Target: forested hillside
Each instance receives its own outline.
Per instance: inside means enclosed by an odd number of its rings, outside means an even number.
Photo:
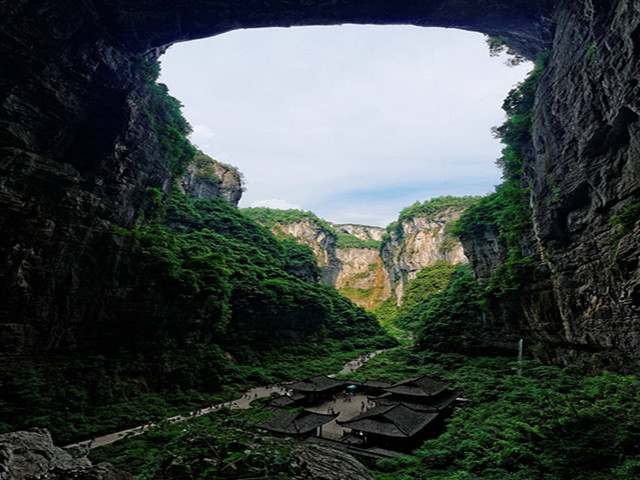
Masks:
[[[267,384],[313,373],[329,373],[363,349],[373,349],[395,344],[379,326],[374,316],[338,294],[333,287],[314,283],[319,273],[315,257],[308,247],[286,239],[279,239],[221,198],[197,199],[174,190],[169,198],[153,187],[144,192],[151,206],[132,229],[113,225],[109,240],[127,247],[127,264],[118,264],[121,287],[109,297],[110,321],[96,321],[78,335],[82,350],[59,350],[43,357],[17,359],[0,369],[0,430],[8,431],[36,426],[50,428],[57,443],[65,443],[139,424],[144,418],[165,416],[198,406],[204,400],[226,400],[254,384]],[[168,94],[167,88],[153,84],[149,110],[159,138],[175,158],[171,168],[176,182],[194,159],[195,151],[185,138],[190,129],[180,114],[179,103]],[[149,67],[150,83],[156,79],[157,69]]]

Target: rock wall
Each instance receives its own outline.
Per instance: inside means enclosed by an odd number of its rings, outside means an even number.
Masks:
[[[463,210],[450,208],[432,217],[414,217],[403,221],[398,231],[393,231],[389,238],[385,237],[386,230],[379,227],[345,224],[337,225],[331,224],[333,231],[308,217],[300,222],[278,223],[270,228],[275,235],[294,236],[298,241],[311,247],[322,270],[321,283],[335,286],[338,291],[358,305],[368,309],[376,307],[393,295],[399,303],[402,297],[406,283],[415,277],[421,269],[441,261],[452,263],[467,263],[459,240],[448,233],[445,227],[448,222],[458,219]],[[348,234],[362,241],[382,242],[378,248],[340,247],[336,234]]]
[[[330,224],[338,233],[345,233],[353,236],[361,240],[366,241],[370,240],[377,241],[382,241],[383,237],[385,233],[385,229],[380,227],[352,224]]]
[[[309,218],[299,222],[285,223],[277,223],[271,227],[272,232],[277,236],[290,236],[294,237],[301,243],[310,247],[317,258],[318,265],[321,269],[322,273],[320,279],[320,283],[327,285],[334,285],[339,274],[342,268],[342,264],[337,254],[335,244],[336,240],[335,233],[326,229],[321,225]]]
[[[457,220],[460,216],[463,210],[449,208],[431,217],[417,216],[401,220],[397,228],[391,232],[389,240],[383,243],[381,250],[381,256],[389,276],[392,290],[397,302],[401,301],[406,284],[415,277],[420,270],[439,261],[455,264],[468,262],[460,242],[457,238],[448,233],[446,227],[447,223]]]
[[[640,351],[640,271],[638,267],[640,232],[637,215],[631,208],[624,225],[616,225],[615,217],[640,202],[640,87],[637,82],[640,77],[640,5],[637,1],[595,2],[583,0],[563,3],[556,13],[557,29],[549,60],[538,88],[533,129],[535,156],[526,170],[530,179],[534,227],[539,251],[551,270],[553,289],[560,314],[561,328],[550,336],[544,325],[544,318],[535,317],[534,327],[545,330],[553,345],[555,358],[564,362],[591,361],[600,357],[637,356]],[[618,359],[607,360],[621,366]]]
[[[383,264],[380,254],[378,249],[355,248],[343,249],[339,248],[336,252],[341,264],[341,270],[335,281],[334,285],[341,294],[351,299],[354,303],[367,309],[371,309],[378,306],[391,295],[391,291],[388,273]]]
[[[75,479],[80,480],[133,480],[133,476],[116,468],[109,464],[103,463],[93,466],[87,457],[89,451],[84,447],[77,447],[66,449],[60,448],[55,446],[48,431],[43,429],[33,429],[29,431],[14,432],[0,435],[0,480],[25,480],[38,479],[61,480]]]
[[[240,173],[235,168],[216,161],[205,155],[200,155],[195,162],[187,167],[187,172],[178,180],[178,186],[183,193],[186,193],[196,198],[207,199],[211,199],[221,197],[232,206],[237,207],[242,196],[243,190],[242,179]]]
[[[127,287],[120,273],[127,260],[127,244],[109,234],[113,225],[131,226],[153,206],[145,191],[150,187],[169,193],[168,159],[162,151],[142,107],[145,101],[144,60],[157,58],[168,44],[240,28],[341,23],[404,24],[463,28],[502,37],[531,59],[540,51],[550,50],[548,65],[539,84],[533,124],[534,152],[526,170],[530,182],[535,244],[550,273],[544,296],[533,296],[526,321],[531,331],[540,332],[541,350],[554,351],[556,361],[588,360],[595,354],[636,356],[640,347],[640,286],[637,216],[639,197],[639,102],[640,8],[637,0],[486,1],[450,0],[391,2],[348,1],[322,2],[191,0],[177,2],[106,0],[100,2],[17,0],[3,3],[0,36],[0,61],[5,66],[0,81],[0,287],[4,293],[0,316],[0,352],[29,353],[75,346],[82,337],[90,342],[92,322],[112,319],[110,296]],[[560,321],[547,322],[536,307],[545,302],[555,302]]]

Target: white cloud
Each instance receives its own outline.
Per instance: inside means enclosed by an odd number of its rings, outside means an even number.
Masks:
[[[270,208],[283,210],[292,209],[302,210],[302,207],[300,205],[291,203],[283,199],[264,199],[262,200],[257,200],[251,203],[250,207],[266,207]]]
[[[507,68],[502,59],[490,57],[482,35],[455,30],[408,27],[344,26],[241,30],[209,39],[175,45],[162,58],[163,81],[185,106],[184,113],[194,128],[193,141],[212,157],[238,167],[245,177],[247,188],[240,205],[265,205],[274,208],[299,208],[304,205],[331,221],[369,223],[382,221],[417,200],[444,194],[484,194],[500,181],[500,173],[493,163],[500,156],[501,144],[490,134],[490,128],[503,122],[504,115],[500,107],[510,88],[524,77],[530,66]]]
[[[197,124],[192,127],[192,131],[190,137],[192,143],[204,150],[210,150],[215,147],[213,147],[212,140],[216,139],[217,137],[216,133],[210,128],[206,125],[202,124]]]

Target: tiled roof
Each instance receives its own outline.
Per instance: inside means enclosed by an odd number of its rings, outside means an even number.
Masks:
[[[430,397],[438,394],[447,388],[452,383],[436,380],[426,376],[410,379],[395,384],[390,387],[384,389],[385,391],[401,395],[408,395],[418,397]]]
[[[395,404],[387,406],[377,406],[367,412],[352,419],[344,422],[338,421],[339,425],[359,431],[391,437],[408,438],[413,436],[421,431],[438,416],[438,413],[427,412],[415,410],[403,404]]]
[[[346,385],[343,381],[336,380],[323,375],[318,375],[316,376],[307,378],[305,380],[288,385],[290,389],[302,392],[318,392],[327,390],[339,386]]]
[[[325,424],[336,418],[338,414],[331,415],[312,412],[305,410],[298,410],[296,411],[283,412],[273,417],[264,419],[258,422],[258,426],[267,430],[275,432],[295,435],[298,434],[305,434],[313,432],[316,428]]]
[[[446,390],[437,395],[430,397],[421,398],[419,402],[408,402],[395,395],[390,393],[377,397],[368,397],[372,400],[383,406],[388,406],[401,403],[415,410],[426,411],[439,411],[451,405],[462,392],[459,390]]]
[[[271,399],[268,403],[269,406],[284,407],[293,407],[298,403],[294,399],[286,395],[282,395]]]

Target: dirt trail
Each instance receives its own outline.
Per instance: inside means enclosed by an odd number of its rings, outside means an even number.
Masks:
[[[245,392],[242,397],[234,400],[198,410],[187,416],[176,416],[168,418],[161,421],[172,423],[185,421],[195,416],[205,415],[215,410],[223,408],[238,409],[251,409],[250,403],[256,399],[268,397],[274,392],[282,394],[286,393],[286,385],[283,386],[265,386],[255,387]],[[67,447],[78,445],[87,446],[91,449],[101,446],[110,444],[122,439],[142,434],[157,424],[151,423],[98,437],[69,445]],[[367,361],[386,350],[379,350],[366,354],[360,355],[343,366],[342,370],[329,376],[343,375],[355,371]],[[343,402],[342,409],[336,407],[336,411],[341,411],[340,420],[345,420],[354,416],[353,412],[355,407],[356,415],[360,410],[361,402],[366,400],[366,396],[360,399],[358,395],[357,403],[354,396],[351,403]],[[325,429],[326,435],[331,439],[341,428],[334,421],[332,426]],[[326,412],[330,401],[308,410]]]

